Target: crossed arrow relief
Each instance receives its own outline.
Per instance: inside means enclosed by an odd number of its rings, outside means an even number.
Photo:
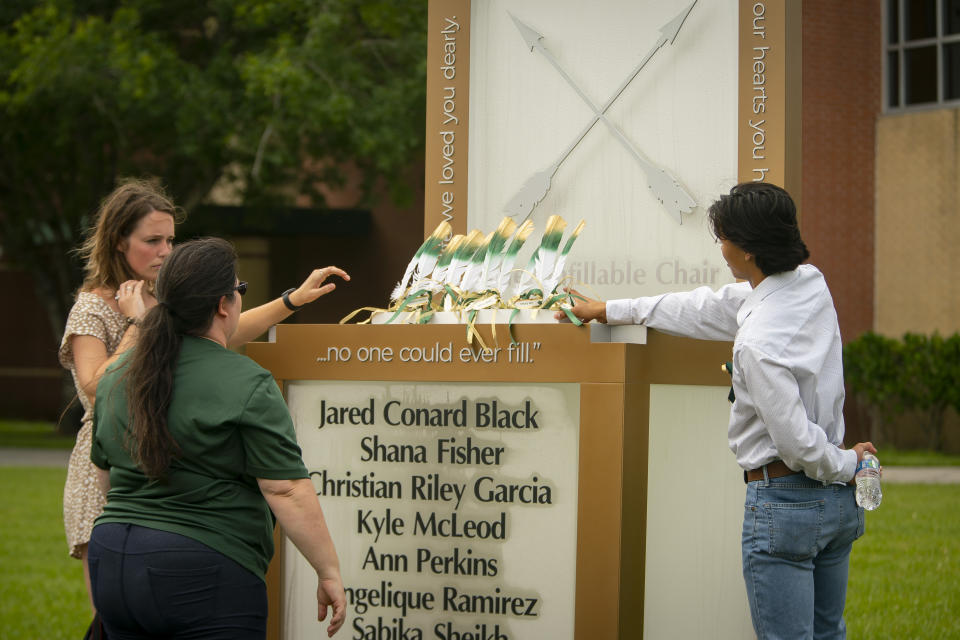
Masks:
[[[697,203],[676,178],[667,171],[653,164],[629,141],[618,127],[604,115],[654,55],[667,43],[673,44],[686,18],[696,3],[696,0],[659,29],[661,35],[645,56],[626,78],[610,98],[599,108],[579,87],[542,43],[543,36],[510,14],[514,22],[531,51],[537,50],[550,63],[594,114],[593,119],[587,124],[553,164],[530,177],[504,207],[504,211],[511,216],[523,216],[523,220],[528,219],[537,205],[545,197],[551,186],[552,178],[561,165],[598,121],[602,121],[607,128],[635,159],[645,174],[648,188],[665,209],[682,224],[682,214],[691,212]]]

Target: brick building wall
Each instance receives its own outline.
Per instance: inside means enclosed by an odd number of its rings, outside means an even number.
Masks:
[[[853,0],[841,3],[824,0],[806,0],[803,4],[802,231],[811,253],[811,259],[825,274],[834,297],[844,340],[849,340],[873,328],[874,290],[875,149],[875,125],[881,106],[881,4],[872,0]]]
[[[811,260],[825,275],[834,298],[844,342],[874,328],[875,205],[875,161],[876,121],[881,109],[881,4],[873,0],[849,0],[843,3],[824,0],[804,0],[802,7],[802,100],[802,233],[811,253]],[[865,416],[848,395],[845,411],[848,443],[866,438],[869,429]]]

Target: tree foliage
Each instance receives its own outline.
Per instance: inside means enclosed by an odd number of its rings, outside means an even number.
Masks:
[[[383,179],[397,200],[409,197],[409,169],[422,154],[426,47],[426,1],[394,3],[382,0],[4,0],[0,5],[0,243],[4,257],[32,273],[55,328],[61,328],[80,276],[68,256],[101,200],[123,176],[158,176],[181,206],[190,211],[218,183],[231,182],[247,203],[281,203],[305,193],[321,204],[320,185],[338,184],[345,162],[360,170],[368,193],[376,180]]]

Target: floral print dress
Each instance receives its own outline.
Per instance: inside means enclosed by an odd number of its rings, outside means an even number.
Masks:
[[[95,519],[102,511],[106,498],[99,488],[96,469],[90,459],[92,438],[93,408],[92,403],[80,389],[75,365],[71,338],[75,336],[92,336],[102,341],[106,346],[108,357],[114,353],[127,327],[124,315],[114,310],[97,293],[81,291],[69,314],[59,352],[59,361],[73,376],[79,399],[85,409],[82,424],[69,460],[67,477],[64,490],[63,507],[65,529],[70,555],[80,559],[82,547],[89,542]]]

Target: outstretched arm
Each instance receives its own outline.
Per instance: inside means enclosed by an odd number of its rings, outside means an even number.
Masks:
[[[571,290],[575,303],[570,311],[584,323],[593,320],[613,324],[640,324],[669,334],[708,340],[733,340],[738,329],[737,312],[751,290],[749,283],[735,283],[714,291],[708,287],[701,287],[692,291],[670,293],[632,299],[619,299],[606,302],[588,299]],[[556,312],[555,317],[561,320],[566,316],[561,312]]]
[[[328,629],[328,637],[336,633],[345,621],[346,611],[346,599],[341,577],[338,558],[311,480],[307,478],[287,480],[274,480],[258,478],[260,490],[286,534],[315,570],[318,577],[318,620],[325,620],[328,607],[332,607],[333,612]]]
[[[286,306],[280,297],[265,304],[246,311],[241,314],[237,330],[227,346],[232,347],[243,345],[265,332],[272,326],[282,321],[294,312]],[[331,276],[336,275],[346,281],[350,281],[350,276],[340,268],[332,266],[319,269],[315,269],[299,287],[289,295],[292,304],[298,307],[305,305],[334,290],[336,286],[334,282],[324,283]]]

